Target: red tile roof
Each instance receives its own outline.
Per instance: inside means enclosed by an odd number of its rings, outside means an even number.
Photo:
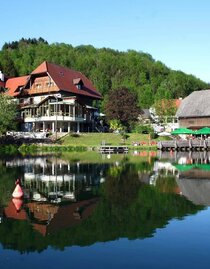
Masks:
[[[19,87],[21,87],[25,85],[29,76],[20,76],[22,77],[18,77],[10,78],[6,81],[5,88],[8,88],[8,92],[6,92],[8,95],[13,96],[13,97],[18,95],[19,93],[19,91],[17,91]]]
[[[95,99],[102,99],[101,95],[95,88],[90,80],[84,75],[80,72],[72,70],[68,68],[64,67],[44,61],[44,62],[37,67],[31,74],[33,76],[44,74],[49,74],[59,89],[63,91],[69,92],[76,95],[83,96],[91,97]],[[19,93],[18,89],[23,86],[25,86],[30,76],[23,76],[19,77],[9,78],[8,79],[5,84],[5,88],[9,88],[7,94],[14,97],[18,95]],[[83,83],[82,89],[78,89],[76,84],[80,82],[81,80]]]
[[[49,72],[48,71],[47,63],[49,63],[45,61],[37,67],[31,74],[37,74]]]
[[[88,96],[96,99],[100,99],[102,98],[101,94],[97,91],[90,80],[84,75],[80,72],[72,70],[68,68],[60,66],[55,64],[49,63],[45,61],[34,70],[30,75],[34,75],[48,73],[56,84],[60,90],[70,92],[77,95]],[[84,85],[83,85],[82,89],[78,89],[75,84],[75,80],[79,79],[78,78],[82,81]]]

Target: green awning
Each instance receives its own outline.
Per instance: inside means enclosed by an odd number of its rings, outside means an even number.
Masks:
[[[210,128],[209,127],[206,127],[202,128],[198,130],[195,131],[195,134],[200,135],[206,135],[210,134]]]
[[[173,135],[186,134],[192,134],[196,133],[192,130],[187,128],[179,128],[177,129],[176,129],[170,133]]]

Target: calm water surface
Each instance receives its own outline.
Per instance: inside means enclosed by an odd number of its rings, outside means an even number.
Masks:
[[[0,268],[66,268],[179,268],[210,268],[210,173],[210,154],[205,152],[181,153],[137,152],[127,155],[100,155],[93,152],[87,153],[67,154],[60,156],[31,156],[1,157],[0,164]],[[19,177],[25,195],[22,200],[12,199],[12,193],[15,187],[15,180]]]

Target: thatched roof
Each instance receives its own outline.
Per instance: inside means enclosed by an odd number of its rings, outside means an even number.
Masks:
[[[182,100],[181,104],[178,109],[176,115],[176,116],[180,118],[185,117],[201,117],[210,116],[210,89],[207,90],[195,91],[188,96]]]

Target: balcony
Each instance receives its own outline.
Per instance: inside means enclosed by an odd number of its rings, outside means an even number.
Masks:
[[[64,122],[84,122],[85,120],[85,118],[81,116],[60,115],[59,112],[57,115],[43,116],[25,116],[24,121],[25,122],[51,122],[55,121]]]

